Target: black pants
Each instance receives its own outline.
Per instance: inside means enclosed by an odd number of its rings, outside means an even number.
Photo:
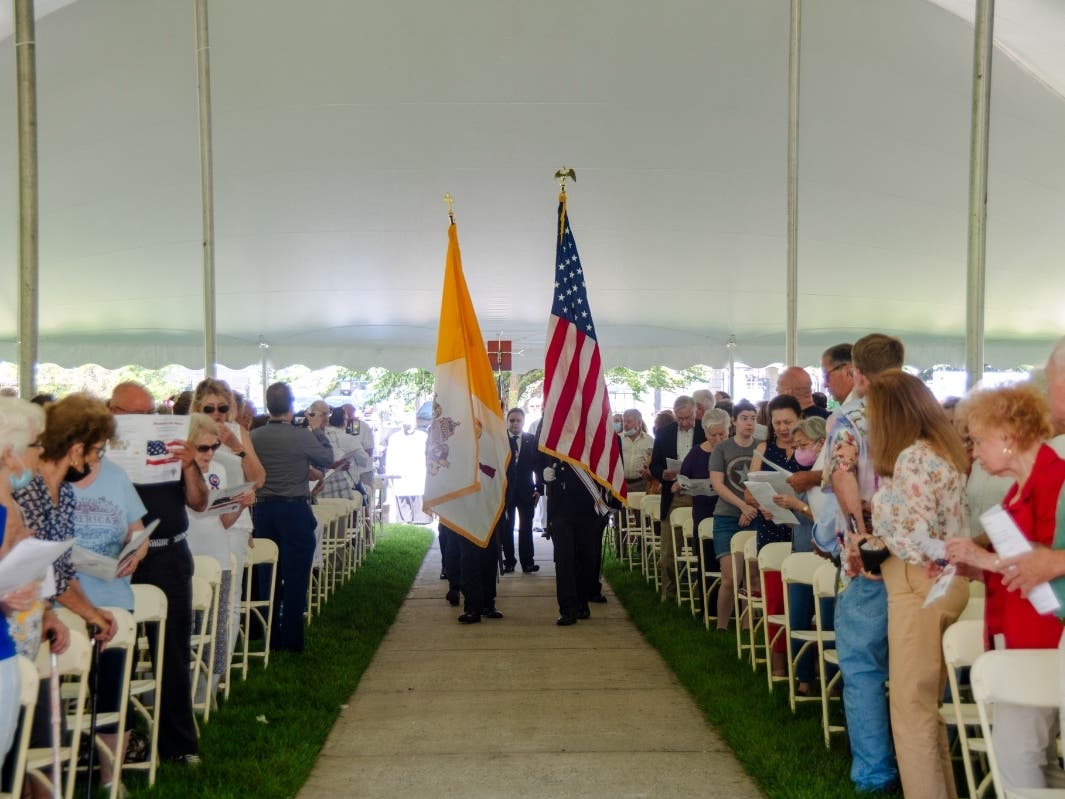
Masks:
[[[279,548],[277,577],[274,589],[273,622],[271,634],[271,650],[302,652],[304,647],[304,617],[315,545],[316,520],[308,502],[291,502],[263,501],[253,506],[253,518],[256,537],[272,540]],[[260,596],[269,596],[269,571],[259,566],[260,570],[256,575]]]
[[[482,548],[462,536],[454,535],[458,539],[460,554],[461,588],[464,599],[464,609],[466,613],[477,614],[482,613],[495,607],[498,552],[496,540],[497,528],[489,538],[486,547]]]
[[[193,560],[187,544],[183,541],[163,548],[151,548],[133,575],[132,582],[153,585],[161,589],[167,598],[167,616],[164,633],[163,680],[159,699],[158,722],[159,726],[158,749],[160,757],[165,759],[197,753],[198,747],[192,705],[190,677],[192,617],[192,603],[191,580],[193,572]]]
[[[509,519],[501,531],[501,540],[504,556],[505,565],[512,567],[516,564],[513,525],[516,516],[519,522],[518,541],[518,558],[523,568],[527,569],[534,565],[534,551],[532,527],[535,504],[509,501],[505,512]]]
[[[461,553],[460,536],[444,524],[438,523],[438,535],[444,571],[448,576],[449,589],[458,592],[461,588]]]
[[[552,519],[551,529],[556,567],[556,594],[561,616],[575,617],[579,611],[587,610],[589,600],[600,593],[601,587],[599,580],[601,541],[606,518],[593,515],[578,516],[558,515]]]

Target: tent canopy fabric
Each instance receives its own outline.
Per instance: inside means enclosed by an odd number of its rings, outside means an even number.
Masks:
[[[606,366],[724,364],[734,334],[736,359],[759,365],[784,359],[788,8],[777,0],[664,2],[468,0],[446,3],[229,0],[210,4],[216,242],[218,361],[238,367],[259,361],[261,336],[274,363],[432,368],[447,238],[445,191],[453,195],[467,278],[485,337],[512,339],[518,371],[541,367],[551,294],[559,165],[576,168],[568,205]],[[804,4],[802,28],[798,312],[800,362],[813,363],[825,347],[877,329],[903,337],[913,365],[963,362],[973,0],[823,0]],[[40,176],[40,358],[41,362],[203,366],[202,252],[194,18],[191,3],[39,0],[37,34]],[[987,263],[986,360],[997,367],[1040,362],[1065,327],[1065,47],[1065,5],[1049,0],[998,0],[992,88]],[[0,168],[0,266],[7,282],[0,303],[0,358],[17,358],[16,63],[9,17],[0,21],[0,103],[6,112]]]

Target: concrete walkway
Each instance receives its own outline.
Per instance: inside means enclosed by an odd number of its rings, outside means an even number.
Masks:
[[[762,796],[655,650],[644,641],[605,584],[608,604],[592,606],[593,618],[568,628],[558,628],[550,542],[538,537],[535,544],[541,572],[526,575],[519,572],[502,577],[496,604],[506,618],[463,627],[455,621],[460,612],[443,601],[448,584],[439,579],[441,559],[435,541],[400,613],[331,733],[312,774],[299,795],[305,799],[325,797],[641,797],[716,796],[742,798]]]

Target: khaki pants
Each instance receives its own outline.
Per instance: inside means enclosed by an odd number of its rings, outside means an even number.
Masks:
[[[903,790],[907,799],[957,799],[945,727],[938,713],[946,681],[945,665],[942,653],[942,636],[944,629],[957,619],[968,600],[968,580],[955,576],[945,596],[927,608],[921,607],[933,583],[925,574],[924,568],[906,563],[893,556],[883,564],[882,571],[888,595],[889,693],[892,732]]]

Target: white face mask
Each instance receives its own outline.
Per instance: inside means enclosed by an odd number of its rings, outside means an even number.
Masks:
[[[622,431],[622,423],[620,422],[614,422],[613,424],[615,432],[617,433],[621,433]]]

